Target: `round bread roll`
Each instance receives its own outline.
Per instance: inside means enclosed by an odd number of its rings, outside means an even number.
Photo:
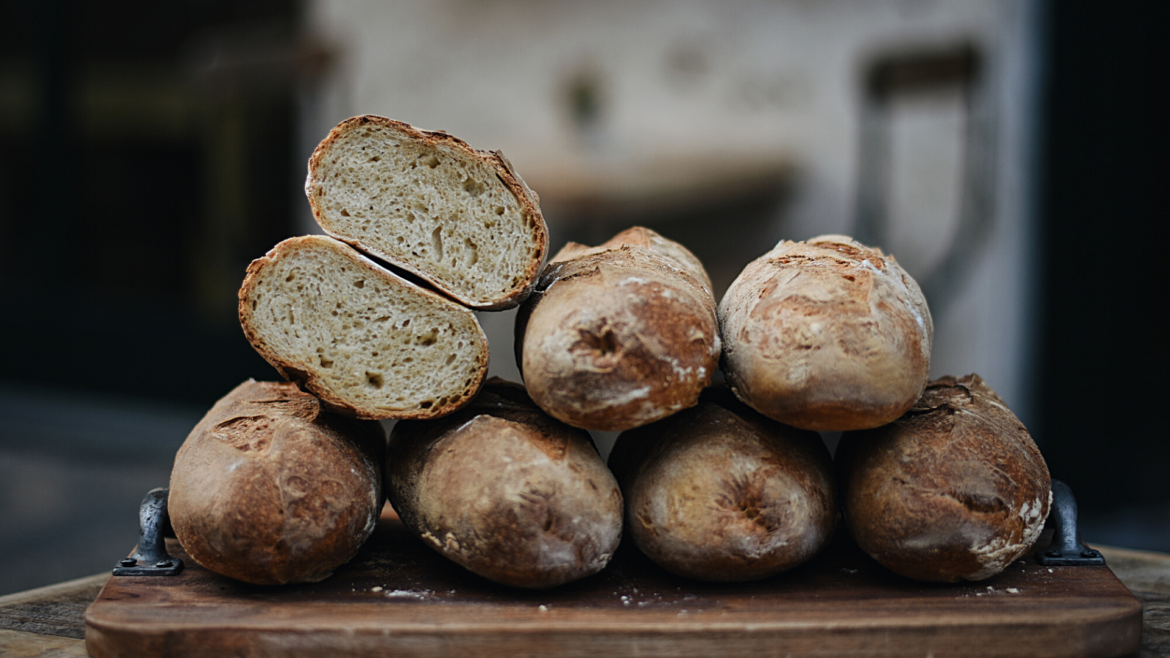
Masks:
[[[682,246],[647,229],[638,227],[622,232],[600,247],[590,248],[570,242],[544,270],[531,297],[522,305],[516,321],[516,355],[525,385],[536,404],[551,415],[571,425],[591,430],[620,431],[652,422],[695,404],[717,369],[721,345],[710,282],[699,261]]]
[[[917,580],[944,582],[985,579],[995,575],[1030,550],[1043,529],[1051,501],[1051,482],[1045,461],[1024,426],[977,374],[959,378],[945,377],[930,383],[921,399],[903,417],[885,427],[843,434],[836,453],[847,528],[863,550],[892,571]]]
[[[493,378],[469,406],[443,419],[398,422],[391,434],[386,464],[388,498],[405,525],[433,549],[467,569],[497,583],[521,588],[548,588],[602,571],[620,542],[622,521],[622,497],[616,482],[601,459],[588,434],[550,418],[532,403],[522,387]]]
[[[831,457],[818,434],[778,424],[749,409],[725,391],[705,393],[698,405],[658,422],[620,434],[608,461],[626,500],[626,529],[640,551],[663,568],[680,576],[709,581],[746,581],[774,575],[803,563],[820,551],[831,539],[837,518]]]
[[[891,257],[844,236],[826,235],[801,243],[785,241],[746,267],[729,288],[719,306],[719,317],[724,346],[723,372],[738,397],[768,417],[796,427],[821,431],[843,431],[876,427],[898,418],[916,402],[928,380],[933,326],[925,298],[917,285]]]
[[[177,453],[171,476],[168,505],[172,526],[183,548],[197,563],[210,570],[242,581],[265,585],[320,581],[354,556],[373,531],[383,503],[381,469],[387,437],[380,424],[328,413],[316,398],[298,390],[294,384],[248,381],[217,402],[195,427]]]

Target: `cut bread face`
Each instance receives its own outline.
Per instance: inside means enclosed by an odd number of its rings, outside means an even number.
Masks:
[[[479,310],[498,310],[516,306],[527,296],[548,252],[548,235],[536,197],[501,154],[476,150],[447,133],[420,130],[401,122],[377,116],[361,116],[344,121],[332,130],[311,156],[305,189],[316,220],[328,234],[422,278],[460,303]]]
[[[450,413],[470,400],[482,385],[487,370],[488,348],[486,337],[472,311],[401,278],[341,242],[325,236],[307,236],[287,239],[250,265],[239,295],[239,316],[245,334],[257,351],[285,377],[336,410],[365,419],[430,418]]]

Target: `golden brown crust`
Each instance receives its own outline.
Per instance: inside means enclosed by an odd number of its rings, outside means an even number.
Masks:
[[[247,381],[219,400],[196,426],[177,453],[171,477],[168,503],[171,522],[180,543],[196,562],[213,571],[247,582],[264,585],[318,581],[354,556],[372,532],[382,506],[381,465],[385,449],[385,433],[379,423],[329,414],[316,399],[288,383]]]
[[[430,547],[469,570],[491,580],[514,587],[546,588],[594,574],[605,567],[621,539],[622,495],[587,434],[546,416],[528,399],[522,387],[492,379],[471,405],[443,419],[428,421],[400,421],[392,432],[386,465],[389,499],[405,524]]]
[[[835,491],[830,454],[816,433],[788,427],[767,419],[734,400],[719,398],[709,391],[699,405],[652,424],[622,433],[608,460],[622,488],[626,503],[626,531],[641,551],[665,569],[682,576],[709,581],[744,581],[767,577],[801,564],[819,552],[830,541],[837,518]]]
[[[836,452],[847,525],[858,544],[878,562],[907,577],[929,581],[981,580],[995,575],[1030,549],[1043,527],[1050,505],[1051,481],[1044,459],[1025,428],[977,374],[959,378],[945,377],[930,383],[921,399],[905,415],[887,426],[844,434]]]
[[[521,213],[530,220],[531,239],[537,248],[523,271],[518,274],[512,288],[502,295],[488,299],[476,299],[435,276],[432,271],[379,249],[375,255],[423,279],[462,304],[480,310],[501,310],[514,307],[522,302],[529,294],[548,253],[548,231],[539,206],[539,197],[527,185],[501,151],[486,151],[475,149],[461,139],[442,131],[433,131],[417,128],[407,123],[375,115],[364,115],[350,118],[336,125],[314,151],[309,160],[306,193],[314,216],[327,234],[365,251],[371,251],[370,245],[336,230],[323,211],[319,201],[320,184],[314,177],[335,143],[350,131],[371,124],[391,129],[430,149],[442,147],[458,152],[466,157],[480,160],[495,170],[496,176],[515,198],[522,208]]]
[[[472,399],[486,378],[489,352],[486,336],[470,312],[438,294],[402,279],[341,242],[323,236],[311,235],[290,238],[278,244],[264,256],[250,263],[238,294],[238,316],[245,337],[257,352],[285,378],[316,397],[333,411],[366,420],[408,418],[418,419],[442,416],[464,405]],[[476,364],[469,381],[457,390],[442,391],[433,396],[439,403],[426,406],[410,406],[399,408],[372,405],[360,402],[330,382],[321,368],[312,361],[315,355],[301,352],[283,353],[269,343],[261,329],[264,321],[255,316],[257,291],[264,283],[264,271],[279,259],[288,257],[302,249],[330,249],[346,258],[352,266],[401,290],[445,314],[456,313],[468,315],[465,323],[470,329],[464,332],[467,352]],[[391,380],[390,387],[399,385]],[[287,294],[277,290],[273,294]]]
[[[899,417],[918,399],[928,378],[933,327],[926,301],[916,283],[889,257],[843,236],[821,236],[806,243],[782,242],[764,256],[749,264],[727,291],[718,309],[724,346],[723,369],[732,388],[742,400],[769,417],[793,426],[822,431],[840,431],[875,427]]]
[[[721,346],[713,298],[702,266],[677,255],[686,249],[646,229],[634,229],[597,248],[568,247],[545,269],[533,294],[521,308],[516,321],[516,355],[526,386],[534,401],[549,414],[574,426],[597,430],[623,430],[648,423],[695,404],[717,369]],[[621,240],[625,237],[649,236],[674,248],[646,247]]]

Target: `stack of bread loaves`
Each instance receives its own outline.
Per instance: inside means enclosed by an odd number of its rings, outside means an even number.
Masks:
[[[171,519],[181,543],[198,563],[234,578],[265,584],[318,580],[352,557],[373,529],[386,493],[405,525],[433,550],[482,577],[513,587],[551,587],[603,570],[625,531],[640,551],[669,572],[700,580],[740,581],[767,577],[806,562],[829,543],[842,512],[852,538],[881,564],[911,578],[939,581],[989,578],[1031,548],[1047,516],[1051,496],[1048,469],[1027,432],[998,396],[975,375],[928,382],[934,325],[922,291],[893,258],[839,234],[780,244],[746,267],[717,306],[705,268],[687,248],[646,228],[634,227],[593,248],[570,242],[542,268],[549,241],[537,198],[500,153],[479,152],[453,136],[365,115],[338,124],[312,154],[305,190],[315,217],[326,234],[287,239],[250,265],[239,293],[239,318],[247,339],[290,383],[244,383],[216,405],[179,449],[171,482]],[[515,352],[525,385],[486,379],[488,343],[473,311],[517,308]],[[587,430],[621,431],[606,467]],[[834,467],[818,431],[844,431]],[[399,419],[388,441],[376,419]],[[721,369],[727,385],[711,385]]]

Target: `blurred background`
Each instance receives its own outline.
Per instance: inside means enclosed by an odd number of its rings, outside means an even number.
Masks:
[[[892,253],[926,290],[936,328],[932,375],[978,373],[1003,396],[1036,437],[1053,473],[1077,492],[1086,541],[1170,552],[1170,437],[1158,411],[1163,375],[1170,371],[1170,335],[1153,313],[1170,302],[1159,254],[1167,243],[1165,3],[1073,0],[746,0],[731,2],[508,0],[179,0],[169,3],[43,0],[4,4],[8,32],[0,44],[0,342],[7,347],[0,374],[0,595],[110,569],[137,541],[137,506],[149,488],[166,485],[175,449],[209,406],[243,379],[279,377],[246,343],[235,317],[235,295],[247,264],[286,237],[317,231],[302,192],[308,155],[333,125],[350,116],[372,112],[455,134],[481,149],[502,149],[540,197],[555,251],[569,239],[594,244],[639,223],[683,243],[705,261],[720,296],[742,267],[780,240],[843,232]],[[481,314],[492,345],[492,374],[519,379],[511,353],[512,313]]]

